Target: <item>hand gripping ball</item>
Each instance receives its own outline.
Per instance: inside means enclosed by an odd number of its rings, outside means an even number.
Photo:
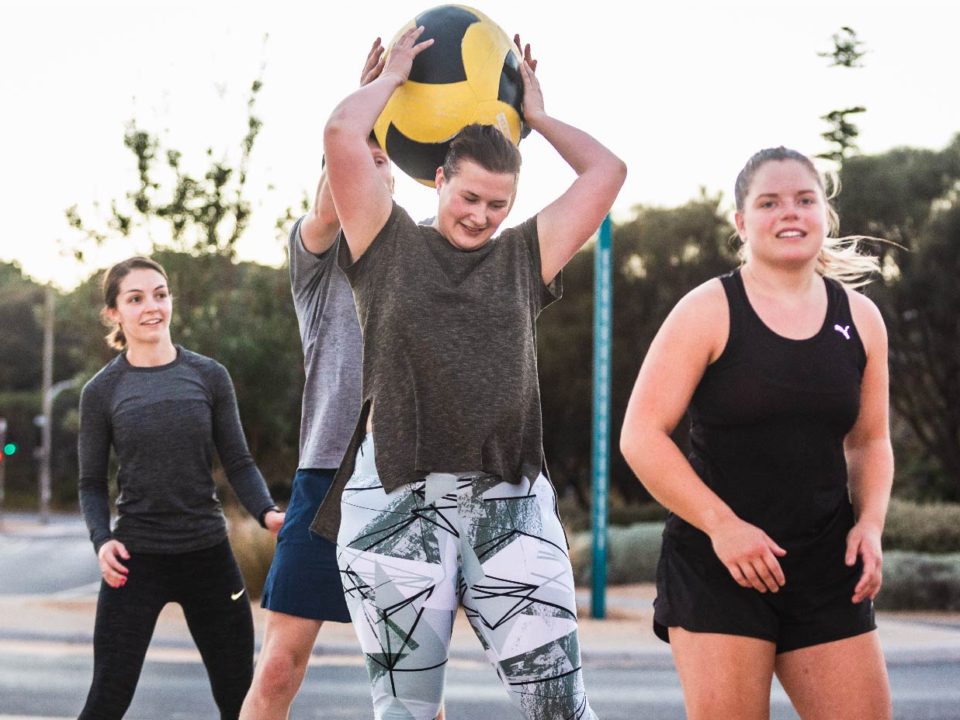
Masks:
[[[415,57],[408,80],[394,92],[374,126],[374,133],[381,147],[395,164],[407,174],[425,185],[434,186],[436,168],[442,165],[451,140],[464,126],[475,123],[495,125],[516,145],[530,130],[524,126],[521,111],[523,84],[519,69],[522,58],[515,45],[499,26],[477,10],[461,5],[443,5],[423,12],[399,31],[391,42],[389,50],[405,30],[422,25],[425,29],[419,40],[434,39],[434,44]]]

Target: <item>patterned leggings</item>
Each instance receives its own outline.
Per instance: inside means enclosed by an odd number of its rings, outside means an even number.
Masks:
[[[367,661],[376,718],[380,720],[434,719],[442,702],[445,669],[454,616],[460,603],[513,703],[528,720],[595,719],[586,697],[582,676],[572,571],[551,485],[546,479],[514,485],[482,473],[434,474],[386,494],[377,476],[372,439],[368,434],[356,458],[355,472],[346,485],[342,501],[342,520],[338,540],[338,561],[352,621]]]

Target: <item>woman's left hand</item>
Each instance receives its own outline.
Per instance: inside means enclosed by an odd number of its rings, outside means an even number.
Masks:
[[[522,105],[522,111],[527,124],[533,127],[537,120],[545,114],[543,95],[539,82],[535,74],[538,62],[532,56],[530,43],[523,45],[517,33],[513,39],[523,58],[520,67],[520,71],[524,86],[524,93]]]
[[[264,526],[269,532],[275,536],[277,535],[283,524],[285,519],[285,514],[286,513],[274,510],[269,510],[264,516]]]
[[[867,599],[873,600],[879,592],[882,582],[882,565],[881,530],[873,524],[864,522],[857,522],[847,535],[847,546],[845,558],[846,565],[852,567],[856,562],[858,556],[862,559],[863,571],[860,579],[855,587],[852,602],[859,603]]]

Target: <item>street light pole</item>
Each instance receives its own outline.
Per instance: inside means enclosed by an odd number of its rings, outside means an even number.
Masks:
[[[49,452],[51,441],[51,425],[49,421],[52,408],[51,390],[53,371],[55,294],[52,285],[47,284],[45,295],[44,338],[42,368],[42,394],[43,400],[42,415],[43,421],[41,425],[42,440],[40,458],[39,487],[39,522],[45,525],[49,519],[49,502],[51,497],[49,467]]]
[[[5,471],[7,462],[5,456],[4,447],[6,442],[7,424],[6,418],[0,417],[0,528],[3,528],[3,518],[5,498]]]

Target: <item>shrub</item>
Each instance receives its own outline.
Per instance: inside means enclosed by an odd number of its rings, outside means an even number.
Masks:
[[[921,610],[960,611],[960,553],[932,555],[913,552],[891,551],[884,554],[883,585],[876,601],[877,608],[885,610]]]
[[[960,553],[960,504],[948,503],[921,504],[899,499],[892,499],[890,505],[883,538],[884,550],[896,550],[935,553]]]
[[[231,545],[241,571],[249,597],[254,598],[260,597],[272,559],[275,547],[275,539],[270,533],[260,526],[256,520],[248,515],[228,512],[228,532]]]
[[[637,523],[627,527],[610,527],[608,532],[607,555],[607,582],[612,585],[655,581],[656,567],[659,556],[663,523]],[[591,584],[592,538],[591,532],[581,532],[571,537],[571,559],[576,583],[580,585]]]

